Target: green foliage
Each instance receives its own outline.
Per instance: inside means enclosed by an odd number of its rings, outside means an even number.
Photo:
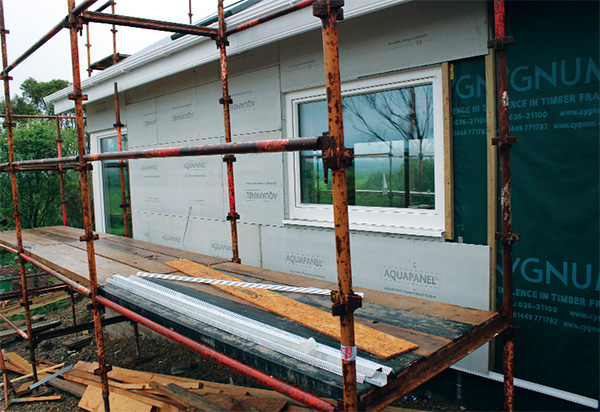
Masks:
[[[57,225],[62,224],[62,212],[59,173],[55,171],[34,171],[17,173],[17,184],[19,195],[19,202],[23,228]],[[57,139],[56,121],[41,119],[15,119],[16,127],[13,128],[14,156],[16,161],[35,159],[54,158],[58,156],[56,139]],[[54,108],[46,107],[42,97],[68,86],[69,82],[62,80],[52,80],[48,82],[38,82],[30,77],[20,86],[24,96],[11,99],[12,115],[33,114],[38,115],[51,114]],[[80,190],[78,176],[75,172],[67,171],[64,175],[65,198],[69,226],[82,227]],[[3,172],[0,176],[0,231],[14,228],[11,175]],[[71,121],[61,121],[62,156],[71,156],[77,154],[76,132]],[[6,127],[0,136],[0,163],[8,163],[8,135]],[[4,111],[6,102],[2,102],[0,110]]]
[[[17,185],[19,193],[19,202],[23,228],[58,225],[62,223],[62,212],[59,177],[57,171],[31,171],[17,174]],[[25,125],[13,129],[15,159],[21,160],[51,158],[57,157],[56,138],[56,125],[41,121],[30,121]],[[64,173],[65,194],[67,205],[67,213],[70,225],[80,226],[81,205],[78,176],[72,172]],[[11,176],[5,173],[0,176],[0,229],[4,230],[14,228],[14,221],[11,216],[14,212],[12,199],[11,182]],[[76,137],[75,130],[71,128],[62,131],[61,136],[63,143],[63,156],[68,156],[76,154]],[[5,129],[0,138],[0,163],[8,162],[8,151],[7,132]]]
[[[35,107],[39,114],[43,114],[52,115],[54,110],[52,105],[48,106],[44,103],[43,98],[57,91],[65,88],[71,84],[65,80],[54,79],[47,82],[39,82],[30,77],[23,82],[20,87],[23,94],[23,98],[30,104]]]

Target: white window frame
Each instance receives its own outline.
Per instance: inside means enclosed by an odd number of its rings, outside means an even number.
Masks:
[[[94,199],[94,205],[95,227],[97,232],[106,233],[105,199],[103,175],[101,162],[96,162],[92,170],[92,187]],[[90,153],[101,153],[101,145],[100,140],[106,138],[117,137],[117,130],[115,129],[106,130],[97,132],[92,132],[90,138]],[[127,128],[122,126],[121,131],[122,135],[127,135]]]
[[[435,66],[426,68],[342,83],[342,96],[393,89],[424,84],[432,84],[434,127],[434,159],[435,209],[420,209],[358,206],[349,206],[350,230],[401,234],[434,237],[443,237],[445,229],[444,137],[444,127],[442,79],[442,66]],[[288,189],[289,202],[284,224],[320,227],[333,227],[333,212],[332,205],[302,203],[300,192],[300,153],[287,153]],[[298,106],[303,103],[325,99],[325,87],[320,87],[287,93],[286,100],[287,136],[292,137],[299,137]]]

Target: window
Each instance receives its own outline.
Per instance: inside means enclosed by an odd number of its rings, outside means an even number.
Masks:
[[[117,235],[124,235],[124,231],[123,212],[120,206],[122,203],[120,177],[120,169],[118,160],[101,161],[102,175],[102,183],[104,202],[104,216],[105,232]],[[108,137],[100,138],[100,150],[102,153],[109,152],[118,152],[118,144],[116,135]],[[129,177],[128,168],[125,168],[125,180],[126,198],[129,199]],[[123,151],[127,150],[127,135],[123,133],[122,138]],[[131,220],[129,217],[128,221],[129,229],[129,233],[131,233]]]
[[[350,221],[352,229],[439,236],[444,232],[443,135],[441,68],[430,68],[409,72],[342,84],[345,145],[354,149],[355,158],[352,166],[347,169]],[[321,151],[307,151],[290,155],[290,201],[289,218],[285,223],[321,226],[332,225],[332,203],[331,178],[328,184],[324,183]],[[317,136],[327,130],[327,109],[323,88],[288,93],[287,102],[289,125],[288,133],[293,136]]]

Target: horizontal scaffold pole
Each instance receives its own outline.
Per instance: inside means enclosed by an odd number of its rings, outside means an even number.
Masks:
[[[233,27],[226,31],[226,36],[246,30],[250,28],[275,19],[291,13],[308,7],[312,5],[317,0],[303,0],[295,4],[285,8],[272,14],[260,17],[238,25]]]
[[[305,137],[290,139],[280,139],[208,145],[160,148],[118,152],[110,152],[84,155],[83,160],[87,162],[113,160],[178,157],[235,154],[287,152],[310,150],[322,150],[328,147],[329,139],[326,135],[316,137]],[[14,167],[21,170],[29,167],[66,164],[77,164],[78,156],[66,157],[32,160],[16,161],[11,164],[5,163],[0,165],[0,172]]]
[[[4,75],[8,75],[8,73],[16,67],[51,39],[64,28],[68,26],[68,20],[65,16],[65,18],[55,26],[45,35],[35,43],[13,62],[7,66],[3,73]],[[87,0],[73,10],[73,15],[76,16],[78,15],[96,2],[98,0]]]
[[[22,119],[75,119],[75,116],[57,115],[19,115],[11,114],[12,119],[13,118]],[[7,117],[7,114],[0,114],[0,117]]]
[[[125,16],[94,12],[82,12],[82,18],[83,22],[88,22],[101,23],[139,28],[186,34],[206,36],[211,38],[217,35],[217,30],[208,28],[185,24],[174,23],[162,21]]]

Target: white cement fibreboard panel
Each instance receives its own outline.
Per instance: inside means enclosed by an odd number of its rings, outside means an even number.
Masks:
[[[279,46],[276,42],[265,45],[239,53],[228,56],[228,70],[229,76],[235,76],[250,71],[260,69],[271,66],[279,65]]]
[[[386,73],[480,55],[487,54],[487,31],[486,6],[485,2],[409,2],[367,15],[359,19],[350,19],[339,24],[339,38],[340,72],[342,80],[352,80],[361,77]],[[287,91],[313,87],[324,84],[324,72],[321,33],[316,30],[280,41],[282,90]]]
[[[157,133],[157,108],[155,98],[147,100],[125,106],[129,115],[128,120],[128,140],[129,148],[132,149],[155,146],[158,142]]]
[[[243,222],[272,225],[281,225],[284,215],[283,155],[279,153],[261,153],[259,154],[242,154],[236,156],[237,161],[233,164],[234,170],[234,178],[236,193],[236,208]],[[281,137],[279,132],[234,136],[232,140],[234,142],[266,140],[277,139]],[[223,179],[226,180],[226,167]]]
[[[262,226],[261,233],[263,267],[267,268],[334,282],[337,281],[336,273],[335,239],[333,231],[326,229],[289,228],[274,226]]]
[[[103,99],[86,105],[86,111],[87,119],[86,123],[87,131],[90,133],[104,130],[113,129],[116,122],[116,116],[114,104],[114,97],[107,97]],[[120,105],[121,123],[127,126],[127,114],[126,105],[122,103],[124,100],[123,95],[120,95]]]
[[[490,295],[489,280],[489,247],[485,246],[451,243],[433,240],[423,240],[405,238],[389,235],[376,235],[354,232],[351,236],[352,264],[353,284],[373,289],[479,309],[489,310]],[[486,373],[489,366],[489,352],[487,344],[459,362],[459,366]]]
[[[158,158],[152,159],[138,159],[130,161],[130,173],[132,204],[133,210],[173,215],[220,219],[225,218],[222,212],[224,203],[223,190],[223,164],[220,156],[196,156],[192,157]],[[221,139],[211,139],[207,140],[199,140],[188,142],[191,146],[220,143]],[[180,147],[189,145],[180,143],[167,146],[170,147]],[[168,147],[162,145],[156,147]]]
[[[281,130],[281,107],[280,103],[281,95],[279,89],[279,67],[275,66],[230,77],[230,93],[233,102],[230,106],[232,134],[243,134],[277,130]]]
[[[131,216],[132,220],[132,225],[133,237],[136,239],[148,242],[150,242],[150,229],[149,214],[145,212],[140,212],[136,210],[132,210]]]
[[[198,139],[199,125],[197,115],[197,107],[194,87],[184,90],[161,96],[156,99],[157,109],[158,139],[158,144],[169,144],[194,140]]]
[[[223,108],[219,101],[222,96],[222,89],[220,81],[216,81],[200,85],[195,88],[197,115],[198,138],[208,138],[224,136],[224,121]]]
[[[378,290],[406,295],[479,309],[489,310],[489,247],[484,246],[461,244],[432,240],[421,240],[390,235],[353,232],[351,238],[353,277],[355,285]]]
[[[221,258],[228,260],[232,259],[232,244],[230,226],[230,222],[223,220],[213,220],[151,213],[135,212],[133,219],[135,237],[138,239]],[[240,247],[240,256],[243,263],[260,267],[260,228],[255,225],[238,224],[238,236]]]

